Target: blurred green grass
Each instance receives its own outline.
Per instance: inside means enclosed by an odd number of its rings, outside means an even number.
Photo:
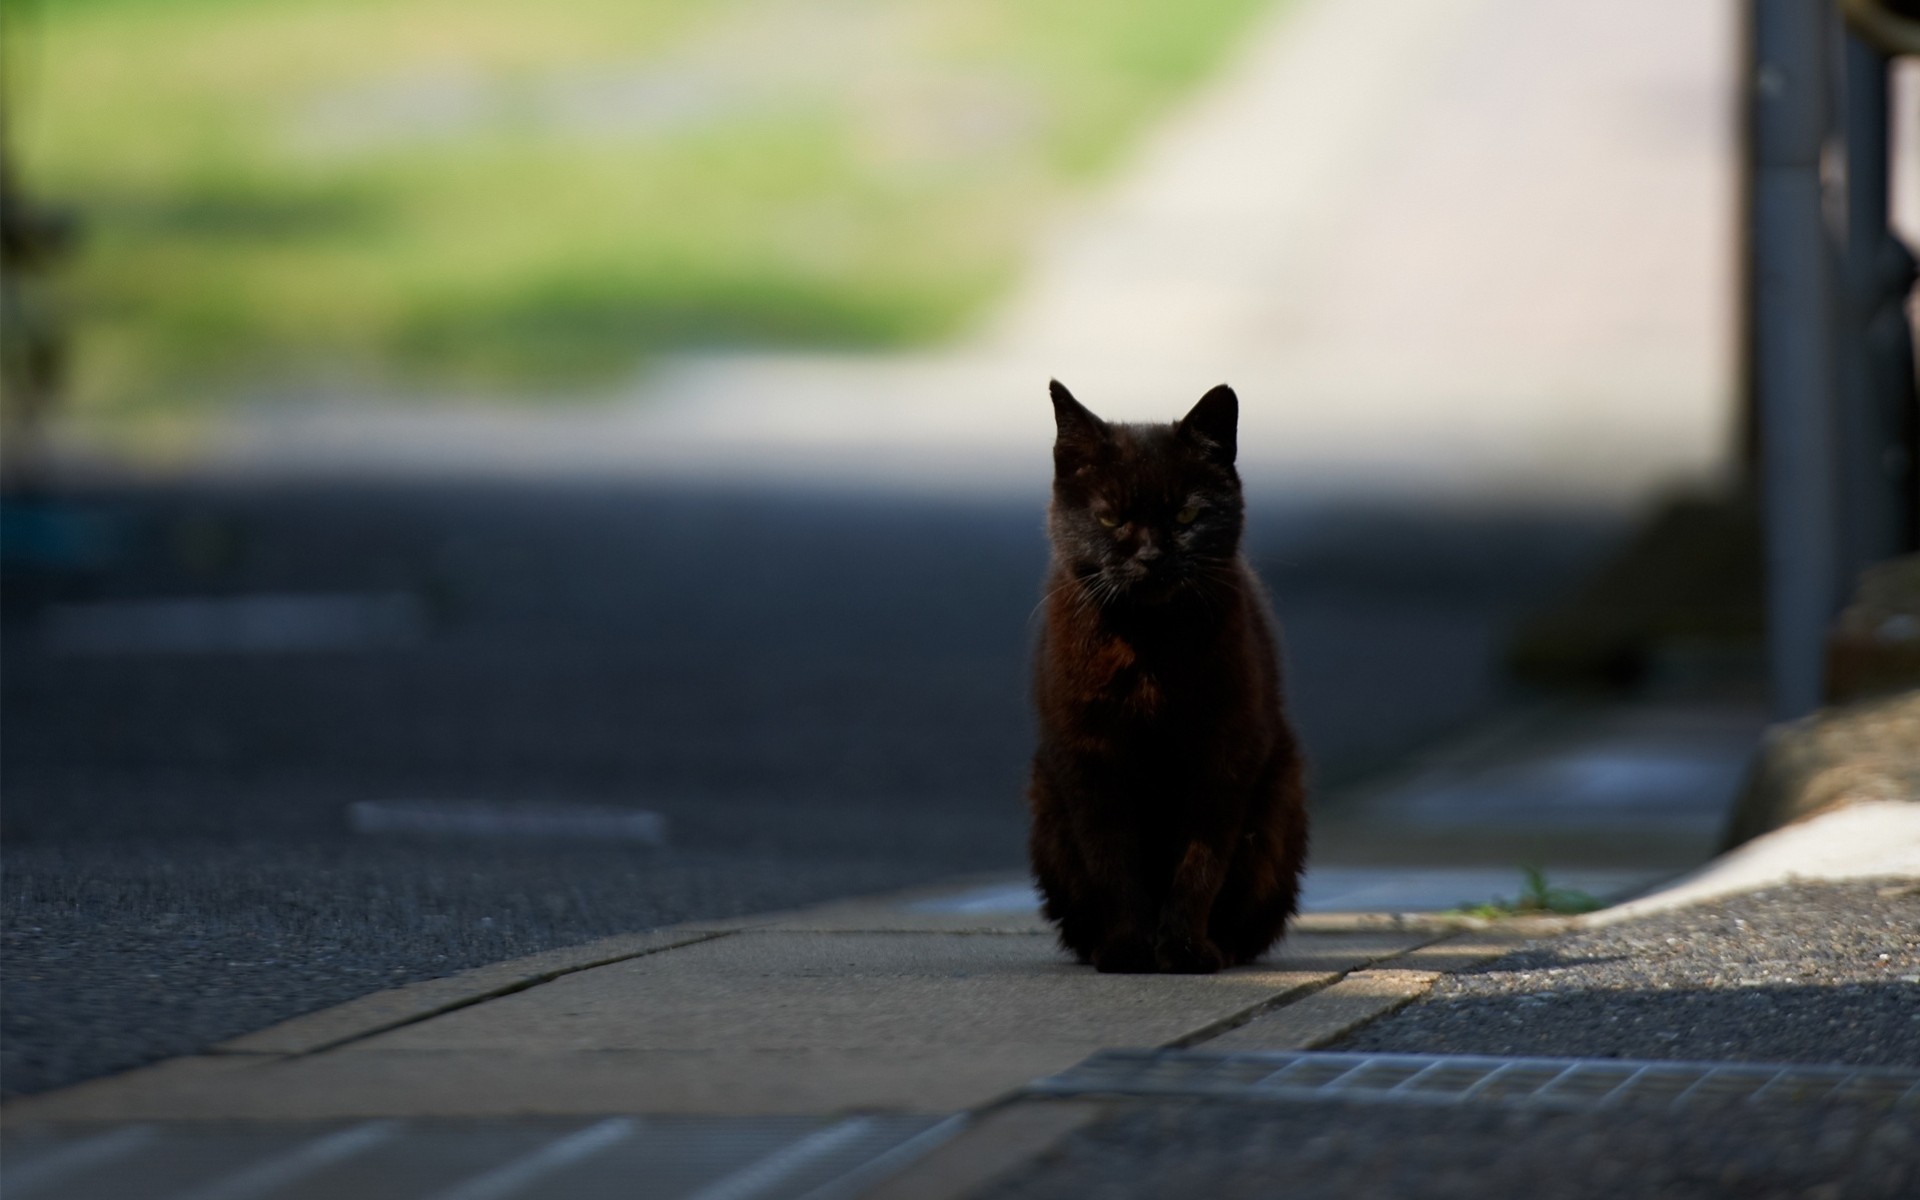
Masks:
[[[36,0],[12,12],[10,120],[27,181],[41,193],[79,207],[85,245],[66,285],[79,336],[70,404],[84,416],[163,415],[311,387],[532,396],[577,393],[621,379],[653,353],[692,346],[913,346],[954,334],[1017,275],[1023,252],[1058,199],[1100,177],[1150,119],[1215,66],[1268,0],[407,0]]]

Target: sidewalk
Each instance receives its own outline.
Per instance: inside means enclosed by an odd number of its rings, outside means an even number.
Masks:
[[[1028,880],[1018,876],[765,917],[685,924],[534,956],[373,995],[139,1071],[27,1100],[8,1113],[49,1119],[274,1118],[307,1120],[420,1114],[477,1118],[617,1112],[721,1115],[820,1114],[877,1109],[939,1115],[975,1108],[1110,1046],[1186,1046],[1225,1035],[1231,1044],[1312,1047],[1424,990],[1436,971],[1460,966],[1459,921],[1425,915],[1520,893],[1519,861],[1543,866],[1550,885],[1609,901],[1640,892],[1705,859],[1759,725],[1743,712],[1654,706],[1566,710],[1543,708],[1483,727],[1360,793],[1324,797],[1299,923],[1268,965],[1209,978],[1101,976],[1069,965],[1056,951]],[[1249,1042],[1267,1023],[1267,1009],[1286,1014],[1267,1042]],[[1764,883],[1778,863],[1742,877]]]
[[[1498,923],[1391,913],[1306,914],[1268,963],[1211,977],[1103,976],[1066,962],[1032,911],[978,911],[989,880],[742,921],[691,924],[512,962],[372,996],[238,1039],[211,1051],[7,1106],[7,1195],[124,1195],[233,1197],[782,1196],[963,1196],[1000,1178],[1019,1195],[1078,1196],[1088,1180],[1107,1180],[1114,1195],[1166,1195],[1168,1172],[1232,1172],[1247,1154],[1196,1157],[1193,1101],[1236,1106],[1223,1126],[1269,1146],[1269,1121],[1329,1120],[1420,1075],[1434,1100],[1447,1080],[1508,1079],[1488,1100],[1644,1129],[1643,1107],[1700,1091],[1759,1104],[1752,1128],[1775,1131],[1811,1103],[1875,1147],[1864,1171],[1920,1171],[1920,1138],[1902,1142],[1920,1086],[1920,806],[1889,804],[1850,863],[1798,852],[1858,806],[1759,839],[1746,856],[1775,862],[1770,879],[1730,858],[1708,868],[1677,896],[1712,895],[1715,873],[1775,890],[1673,911],[1643,899],[1637,920],[1551,918]],[[1639,972],[1647,1004],[1692,1006],[1746,1039],[1720,1047],[1684,1022],[1608,1024],[1636,1003],[1610,975]],[[1127,1140],[1138,1175],[1115,1179],[1111,1129],[1160,1129]],[[1852,1063],[1849,1068],[1701,1067],[1697,1059]],[[1622,1046],[1677,1060],[1661,1068],[1616,1060]],[[1784,885],[1791,870],[1871,882]],[[1820,965],[1777,977],[1783,946]],[[1754,996],[1785,1006],[1755,1035]],[[1706,1108],[1679,1114],[1717,1131],[1729,1123]],[[1608,1118],[1592,1102],[1620,1092]]]
[[[1487,727],[1338,805],[1333,847],[1386,855],[1315,863],[1289,937],[1262,965],[1209,977],[1104,976],[1069,963],[1055,946],[1024,877],[996,877],[746,919],[699,922],[593,942],[370,995],[156,1065],[18,1101],[5,1107],[7,1196],[451,1200],[517,1196],[966,1196],[991,1185],[1066,1197],[1103,1178],[1116,1195],[1168,1195],[1173,1176],[1216,1172],[1271,1142],[1271,1121],[1346,1121],[1350,1104],[1399,1103],[1416,1074],[1422,1103],[1462,1104],[1479,1089],[1504,1113],[1616,1095],[1622,1114],[1687,1092],[1839,1097],[1864,1137],[1879,1135],[1889,1103],[1920,1093],[1920,804],[1850,803],[1761,837],[1652,892],[1590,916],[1481,920],[1435,911],[1513,891],[1519,873],[1489,857],[1414,861],[1354,826],[1403,827],[1401,853],[1437,835],[1420,816],[1443,811],[1467,833],[1526,826],[1555,883],[1617,901],[1698,860],[1699,825],[1722,815],[1753,731],[1746,714],[1654,706],[1540,712]],[[1210,1158],[1181,1149],[1208,1140],[1171,1111],[1200,1102],[1233,1108],[1223,1125],[1250,1142]],[[1097,1152],[1117,1127],[1163,1129]],[[1572,850],[1604,830],[1619,844],[1581,856]],[[1407,1133],[1392,1117],[1365,1158]],[[1326,1195],[1353,1187],[1336,1155]],[[1120,1179],[1087,1155],[1133,1162]],[[1449,1145],[1501,1139],[1469,1127]],[[1642,1130],[1646,1156],[1667,1154]]]
[[[1444,976],[1425,997],[1313,1055],[1104,1055],[1047,1087],[1050,1097],[1102,1097],[1108,1105],[1044,1156],[971,1195],[1021,1198],[1207,1196],[1234,1200],[1275,1195],[1331,1200],[1377,1195],[1427,1200],[1610,1200],[1615,1197],[1909,1197],[1920,1172],[1920,861],[1920,825],[1909,810],[1906,881],[1787,885],[1530,944],[1484,967]]]
[[[912,894],[751,920],[698,923],[507,963],[370,997],[256,1033],[190,1057],[21,1101],[7,1110],[11,1120],[308,1119],[419,1115],[481,1117],[602,1113],[815,1114],[876,1110],[943,1114],[988,1103],[1037,1077],[1066,1069],[1103,1046],[1179,1046],[1205,1040],[1298,997],[1397,995],[1399,986],[1500,951],[1506,942],[1458,941],[1445,924],[1381,915],[1310,915],[1262,967],[1206,977],[1100,975],[1068,963],[1035,912],[925,912],[928,895]],[[1290,1035],[1303,1045],[1330,1038],[1373,1009],[1364,1004]]]
[[[700,924],[605,942],[375,995],[179,1059],[7,1106],[7,1195],[116,1195],[189,1196],[800,1195],[849,1171],[874,1184],[951,1139],[974,1173],[1044,1133],[1043,1144],[1070,1128],[1021,1110],[1012,1142],[993,1132],[992,1112],[1034,1079],[1066,1071],[1106,1046],[1174,1047],[1219,1041],[1278,1048],[1317,1045],[1417,995],[1442,973],[1504,953],[1518,933],[1450,929],[1448,923],[1370,914],[1304,917],[1278,954],[1259,967],[1210,977],[1107,977],[1067,963],[1035,914],[928,912],[980,889],[975,884],[743,921]],[[635,1193],[633,1178],[677,1179]]]

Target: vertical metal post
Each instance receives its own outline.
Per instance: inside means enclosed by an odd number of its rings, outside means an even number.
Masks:
[[[1831,242],[1824,219],[1821,159],[1830,126],[1829,35],[1832,12],[1826,0],[1751,0],[1750,114],[1751,144],[1750,310],[1767,544],[1769,656],[1774,709],[1781,718],[1801,715],[1819,706],[1822,694],[1824,635],[1836,606],[1838,565],[1830,287]]]
[[[1845,230],[1840,315],[1838,455],[1841,508],[1841,576],[1844,583],[1870,564],[1913,548],[1916,532],[1912,489],[1915,388],[1911,335],[1903,309],[1914,280],[1914,259],[1889,228],[1890,151],[1888,62],[1882,54],[1852,34],[1843,38],[1841,100],[1846,164]]]

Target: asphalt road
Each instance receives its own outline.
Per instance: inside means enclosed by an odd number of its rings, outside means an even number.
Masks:
[[[892,887],[1022,862],[1026,658],[1044,553],[1039,503],[615,486],[317,485],[97,491],[69,510],[104,518],[119,547],[108,563],[83,571],[7,570],[0,757],[4,772],[4,1090],[26,1093],[179,1053],[374,989],[610,933]],[[1323,780],[1366,771],[1502,702],[1499,638],[1515,614],[1567,584],[1618,528],[1597,514],[1433,510],[1296,501],[1255,506],[1249,551],[1273,586],[1287,634],[1291,694]],[[63,605],[158,598],[321,593],[407,596],[425,623],[416,639],[328,653],[79,653],[48,633]],[[349,803],[406,799],[585,803],[657,810],[671,823],[667,845],[378,837],[349,832]]]
[[[1480,967],[1441,978],[1428,996],[1328,1049],[1359,1051],[1838,1063],[1862,1066],[1920,1066],[1920,884],[1884,881],[1772,888],[1537,944]]]

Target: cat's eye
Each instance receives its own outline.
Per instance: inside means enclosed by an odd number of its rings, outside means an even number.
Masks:
[[[1099,514],[1098,519],[1101,524],[1108,528],[1115,528],[1121,523],[1117,518],[1107,514]]]
[[[1175,520],[1182,525],[1190,524],[1198,517],[1200,510],[1198,506],[1189,505],[1178,511],[1175,515]]]

